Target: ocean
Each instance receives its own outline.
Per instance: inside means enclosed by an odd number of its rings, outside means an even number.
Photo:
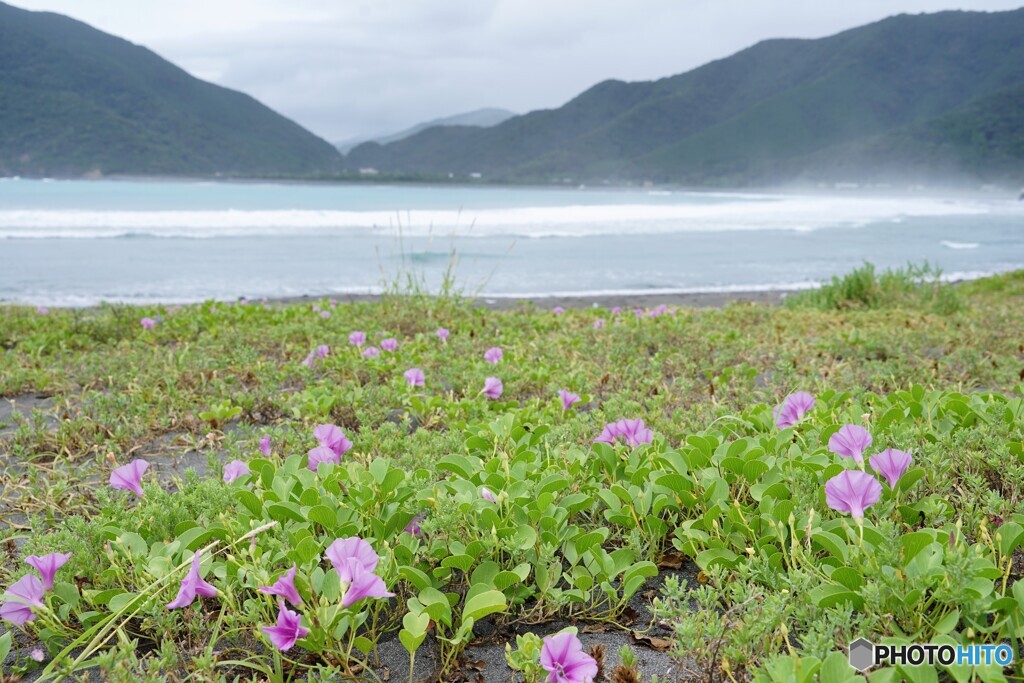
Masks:
[[[946,197],[919,192],[904,196],[842,192],[812,194],[666,191],[637,189],[457,187],[453,186],[173,181],[73,181],[0,178],[0,301],[52,306],[85,306],[102,302],[151,303],[377,292],[408,276],[436,291],[454,254],[456,286],[465,293],[497,298],[616,294],[716,292],[807,288],[868,261],[885,268],[927,261],[953,280],[1024,268],[1024,203],[1011,196]]]

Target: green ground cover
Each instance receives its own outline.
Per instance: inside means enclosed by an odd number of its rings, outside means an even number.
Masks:
[[[54,678],[98,666],[109,680],[168,680],[381,678],[377,644],[397,636],[410,659],[430,643],[431,668],[447,680],[467,674],[466,648],[483,630],[520,634],[507,658],[529,680],[546,680],[530,630],[632,628],[638,599],[649,607],[662,634],[653,645],[680,663],[668,680],[849,681],[845,647],[851,640],[1010,644],[1018,653],[1024,633],[1024,372],[1024,273],[953,286],[921,283],[921,270],[879,276],[861,270],[821,291],[792,299],[784,306],[732,305],[720,310],[611,311],[606,309],[492,311],[449,297],[389,296],[374,304],[206,304],[176,308],[111,306],[79,311],[0,307],[0,396],[37,409],[0,413],[2,588],[36,572],[23,558],[71,552],[31,620],[0,637],[4,674]],[[894,484],[828,445],[843,425],[863,426],[873,439],[864,459],[890,448],[908,452],[914,461]],[[892,667],[871,671],[870,680],[1020,680],[1024,674],[1015,666]],[[849,473],[873,479],[881,492],[860,520],[829,505],[824,484]],[[335,424],[352,443],[336,460],[308,469],[316,426]],[[651,443],[594,443],[609,423],[642,418]],[[197,554],[202,576],[217,594],[170,610]],[[112,471],[136,460],[147,460],[142,497],[108,486]],[[282,652],[265,631],[290,609],[309,633]],[[781,429],[772,410],[798,390],[814,395],[814,407]],[[332,543],[355,536],[366,541],[380,560],[353,569]],[[301,604],[279,608],[277,596],[260,593],[294,565]],[[395,594],[349,602],[355,585]],[[224,467],[235,459],[246,464],[237,480],[223,482]],[[366,358],[364,349],[396,338],[397,349]],[[608,680],[637,680],[627,667],[601,673]],[[500,398],[483,393],[489,376],[502,380]],[[559,390],[578,393],[581,400],[564,409]],[[422,369],[424,386],[411,386],[404,374]],[[496,364],[483,357],[492,346],[504,351]],[[348,343],[353,331],[365,331],[363,347]],[[633,657],[650,653],[641,633]],[[508,680],[508,668],[485,680]]]

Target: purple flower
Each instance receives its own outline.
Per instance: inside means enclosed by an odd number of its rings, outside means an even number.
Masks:
[[[342,606],[346,608],[365,598],[379,598],[394,597],[394,594],[387,591],[384,581],[374,573],[365,569],[357,558],[347,558],[348,587],[342,598]]]
[[[145,317],[140,320],[141,326],[145,329],[152,329],[156,325],[156,321],[149,317]]]
[[[496,364],[503,359],[503,350],[499,347],[492,347],[485,352],[484,357],[485,361],[492,364]]]
[[[422,530],[420,525],[423,520],[423,515],[415,515],[406,526],[403,531],[413,536],[419,537],[422,536]]]
[[[54,578],[56,573],[68,560],[72,554],[52,553],[42,556],[38,556],[32,555],[25,558],[25,562],[36,569],[40,574],[44,590],[49,590],[53,588]]]
[[[302,365],[308,367],[312,367],[315,361],[324,359],[329,353],[329,346],[325,345],[319,345],[302,361]]]
[[[807,412],[813,407],[815,400],[813,396],[806,392],[800,391],[787,396],[782,403],[774,409],[773,414],[776,424],[779,429],[784,429],[795,425],[803,416]]]
[[[563,389],[558,392],[558,394],[561,399],[563,408],[563,412],[569,409],[573,404],[582,401],[579,395]]]
[[[872,437],[866,428],[857,425],[847,424],[842,427],[829,438],[828,446],[830,451],[840,456],[853,458],[858,463],[863,463],[863,452],[872,444]]]
[[[259,443],[259,450],[264,456],[269,457],[271,454],[271,439],[269,435],[262,438]]]
[[[617,422],[606,424],[602,432],[593,442],[598,443],[605,443],[612,445],[621,440],[631,447],[651,443],[653,439],[653,432],[645,426],[644,420],[639,419],[622,419]]]
[[[419,386],[421,387],[425,385],[425,377],[423,371],[418,368],[411,368],[404,373],[404,376],[410,387],[415,387]]]
[[[500,379],[493,377],[487,377],[485,380],[483,394],[489,399],[495,400],[501,397],[503,390],[503,385]]]
[[[621,306],[616,306],[611,309],[611,314],[613,315],[617,315],[621,314],[622,310]]]
[[[240,477],[250,472],[249,467],[246,462],[239,460],[234,460],[225,465],[223,476],[223,481],[230,484]]]
[[[372,345],[363,350],[362,355],[365,358],[369,358],[378,357],[380,354],[380,349]]]
[[[323,319],[328,319],[331,317],[331,313],[325,310],[320,313],[320,317]]]
[[[308,451],[308,467],[312,472],[317,472],[319,464],[328,462],[336,464],[340,464],[340,456],[334,451],[328,447],[324,446],[318,446]]]
[[[297,565],[293,564],[291,568],[278,578],[276,582],[270,586],[262,586],[257,589],[266,594],[277,595],[284,598],[294,606],[299,606],[302,602],[301,596],[298,593],[294,583],[297,570]]]
[[[353,536],[345,539],[337,539],[325,550],[325,555],[337,571],[343,583],[352,583],[352,578],[348,562],[349,558],[357,560],[362,568],[369,572],[373,572],[379,561],[379,557],[368,542],[358,537]]]
[[[481,497],[486,500],[492,503],[496,503],[496,498],[494,494],[491,490],[486,487],[482,487],[480,493]]]
[[[598,666],[594,658],[583,652],[582,644],[575,634],[567,631],[546,637],[542,646],[540,663],[543,669],[549,673],[545,683],[592,683],[598,672]]]
[[[260,627],[275,647],[282,651],[287,651],[294,645],[297,640],[308,636],[309,630],[301,625],[301,618],[299,614],[286,608],[283,600],[279,600],[279,612],[276,626]]]
[[[191,567],[183,580],[176,599],[166,605],[167,609],[176,609],[191,605],[197,596],[212,597],[217,596],[217,589],[203,580],[200,576],[200,556],[198,552],[193,555]]]
[[[37,308],[37,313],[40,315],[49,315],[49,309],[45,307],[41,306]]]
[[[863,518],[865,510],[880,499],[882,487],[875,477],[860,470],[846,470],[828,480],[825,485],[826,501],[829,507],[840,512],[845,512],[857,519]]]
[[[398,341],[393,338],[387,338],[381,341],[380,346],[383,351],[392,352],[396,350],[398,346]]]
[[[442,342],[446,343],[449,336],[449,330],[445,328],[439,328],[436,332],[437,335]]]
[[[594,329],[598,330],[603,328],[605,325],[605,320],[602,318],[600,318],[595,321],[593,325]]]
[[[30,657],[37,662],[43,662],[45,658],[45,654],[43,650],[37,647],[33,649],[30,653]]]
[[[361,331],[354,331],[349,336],[349,343],[356,346],[361,346],[365,343],[366,337],[365,332]]]
[[[912,456],[908,453],[904,451],[893,449],[887,449],[882,452],[870,457],[869,461],[872,468],[884,476],[888,483],[890,488],[894,488],[901,476],[905,473],[912,463]]]
[[[127,464],[117,468],[111,473],[109,481],[111,487],[115,489],[126,490],[133,492],[137,497],[143,497],[143,490],[141,484],[141,479],[149,465],[148,461],[137,459]]]
[[[313,434],[319,445],[330,449],[339,457],[345,453],[353,447],[352,442],[348,439],[340,428],[334,425],[326,424],[321,424],[316,427]]]
[[[4,595],[14,599],[0,605],[0,618],[17,625],[21,625],[33,620],[36,616],[32,613],[31,606],[42,607],[45,590],[40,579],[33,575],[29,574],[24,576],[8,588]]]
[[[565,309],[564,308],[560,306],[556,306],[552,311],[554,315],[559,315],[563,313]]]

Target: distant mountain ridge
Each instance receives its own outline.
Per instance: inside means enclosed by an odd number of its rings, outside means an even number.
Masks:
[[[66,16],[45,12],[31,12],[0,3],[0,175],[152,174],[157,175],[297,175],[335,171],[341,157],[331,145],[247,95],[198,80],[147,49],[102,32]]]
[[[1020,99],[1024,76],[1024,9],[998,13],[960,12],[897,16],[817,40],[770,40],[685,73],[651,82],[603,81],[557,109],[531,112],[486,129],[432,128],[391,144],[364,143],[345,157],[344,167],[369,166],[388,172],[436,175],[481,173],[487,179],[550,181],[562,179],[671,182],[692,184],[745,185],[801,179],[857,179],[942,170],[972,178],[1024,176]]]
[[[439,126],[466,126],[486,128],[499,124],[517,114],[510,111],[498,108],[482,108],[469,112],[436,119],[418,124],[396,133],[377,136],[363,136],[335,143],[335,147],[342,153],[346,153],[363,142],[375,142],[379,144],[386,144],[404,139],[429,128]]]

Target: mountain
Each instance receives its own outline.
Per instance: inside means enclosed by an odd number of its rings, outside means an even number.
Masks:
[[[865,178],[875,175],[871,150],[888,174],[934,162],[970,175],[996,164],[1004,174],[1024,176],[1024,155],[1020,148],[1019,87],[1024,83],[1024,11],[960,12],[897,16],[817,40],[766,40],[731,56],[679,75],[648,82],[604,81],[556,109],[531,112],[489,128],[432,128],[391,144],[366,143],[355,148],[345,157],[344,167],[372,166],[382,171],[436,175],[481,173],[488,179],[549,181],[562,178],[577,180],[624,180],[729,185],[760,184],[812,177],[818,169]],[[971,137],[985,125],[995,137],[982,144]]]
[[[196,79],[151,51],[59,14],[25,11],[0,2],[0,175],[163,174],[298,175],[335,169],[341,157],[331,145],[247,95]]]
[[[346,153],[360,144],[372,141],[381,144],[386,144],[407,138],[431,127],[444,126],[467,126],[484,128],[495,126],[516,115],[514,112],[497,108],[482,108],[470,112],[437,119],[415,125],[397,133],[378,136],[363,136],[335,143],[335,147],[342,153]]]

